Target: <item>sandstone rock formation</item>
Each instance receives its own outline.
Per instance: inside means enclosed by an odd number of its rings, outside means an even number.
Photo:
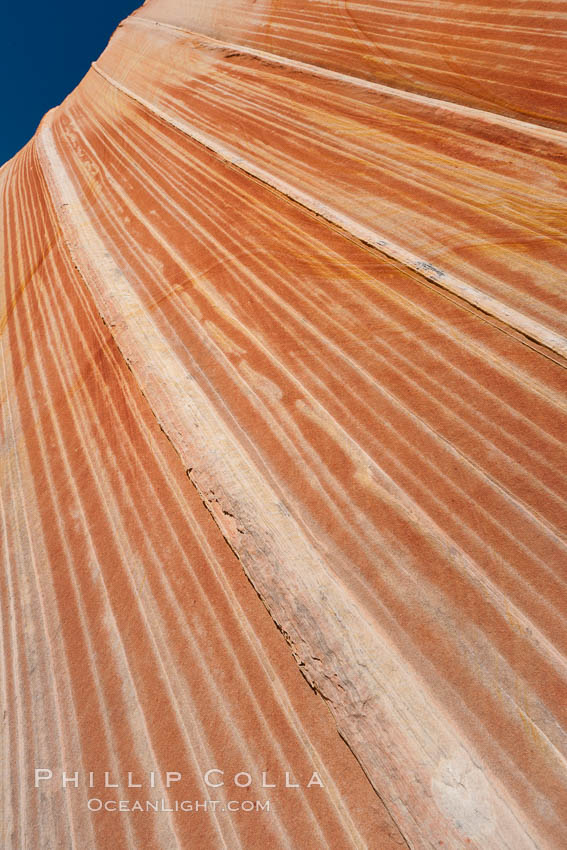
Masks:
[[[2,498],[2,847],[19,848],[277,848],[561,848],[566,834],[565,356],[566,170],[564,20],[556,3],[300,3],[295,0],[150,0],[123,24],[75,92],[45,117],[30,144],[0,170],[3,281],[0,299],[2,374],[0,451]],[[121,799],[220,800],[213,811],[94,811],[88,801]],[[271,811],[228,811],[228,803],[270,799]],[[206,786],[204,773],[222,769],[225,786]]]

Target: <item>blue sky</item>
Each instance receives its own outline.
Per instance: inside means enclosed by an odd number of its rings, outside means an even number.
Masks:
[[[57,0],[51,2],[13,0],[4,5],[0,19],[2,33],[0,55],[0,78],[2,89],[2,118],[0,122],[0,164],[11,158],[31,137],[45,112],[62,101],[86,73],[91,62],[98,57],[106,45],[117,24],[141,4],[143,0],[98,0],[94,3],[86,3],[82,0]]]

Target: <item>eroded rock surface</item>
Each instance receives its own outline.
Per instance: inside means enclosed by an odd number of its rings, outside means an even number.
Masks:
[[[123,24],[75,92],[45,117],[34,139],[0,171],[2,234],[2,467],[3,847],[255,848],[431,847],[562,848],[567,810],[565,615],[565,218],[567,141],[560,111],[565,65],[556,3],[520,4],[507,10],[478,4],[403,5],[151,0]],[[166,771],[182,773],[184,799],[213,799],[202,775],[212,767],[226,771],[216,811],[144,813],[89,812],[90,790],[83,776],[160,774],[150,795],[179,800],[178,786],[164,787]],[[223,812],[229,800],[269,800],[271,812]],[[61,790],[60,771],[80,772],[79,788]],[[233,786],[241,770],[253,776],[252,788]],[[55,774],[33,789],[36,766]]]

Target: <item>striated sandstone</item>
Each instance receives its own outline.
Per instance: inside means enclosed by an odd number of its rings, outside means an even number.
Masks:
[[[75,92],[45,117],[34,139],[0,171],[3,273],[2,320],[2,668],[5,717],[3,772],[3,846],[252,848],[269,841],[279,848],[409,847],[561,848],[566,829],[565,360],[565,136],[561,109],[565,67],[558,4],[454,5],[324,3],[151,0],[123,24]],[[126,776],[178,770],[202,800],[204,770],[222,768],[237,800],[266,799],[260,776],[277,777],[272,813],[89,813],[84,783],[71,795],[49,780],[33,794],[33,767]],[[241,770],[251,773],[255,797],[231,781]]]

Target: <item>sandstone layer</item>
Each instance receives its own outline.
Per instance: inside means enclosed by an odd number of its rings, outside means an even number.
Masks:
[[[567,827],[566,712],[565,368],[566,170],[564,17],[557,3],[467,4],[276,2],[150,0],[121,26],[76,91],[46,117],[28,146],[0,170],[3,278],[0,306],[2,361],[2,517],[3,847],[251,848],[396,847],[561,848]],[[64,791],[54,781],[33,789],[34,767],[102,774],[178,770],[200,800],[207,768],[278,777],[275,790],[222,787],[222,801],[272,798],[271,812],[91,813],[86,785]],[[286,771],[300,788],[285,788]]]

